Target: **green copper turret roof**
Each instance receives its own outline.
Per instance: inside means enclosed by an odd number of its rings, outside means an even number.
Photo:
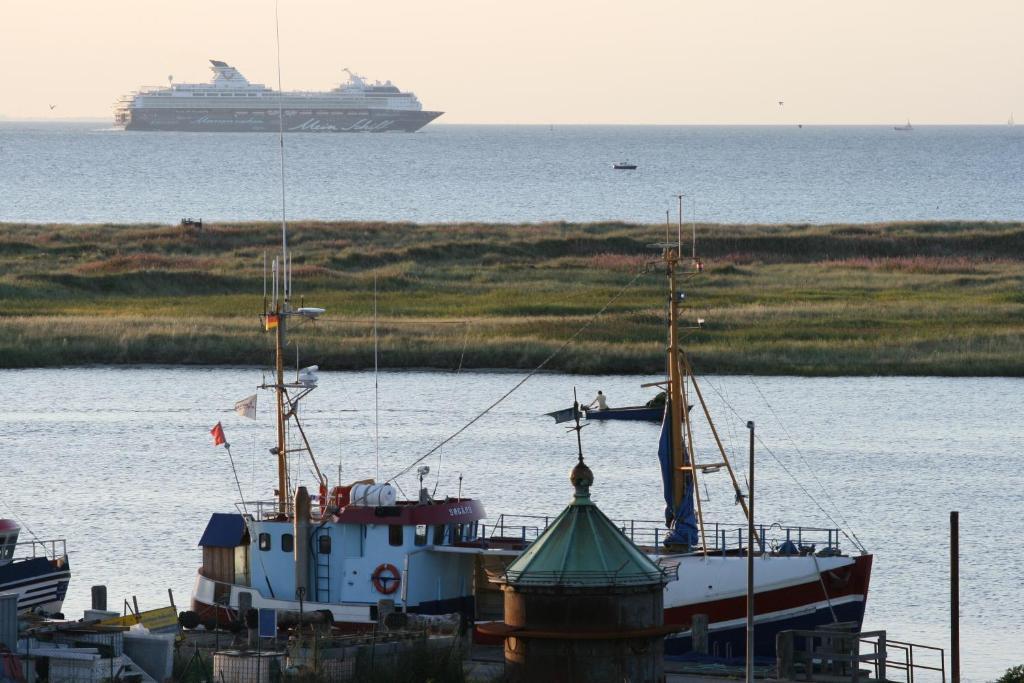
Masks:
[[[547,528],[534,543],[507,568],[502,581],[513,586],[544,586],[599,587],[619,585],[648,585],[668,582],[668,574],[635,546],[624,534],[591,500],[589,490],[593,482],[593,473],[582,461],[582,457],[571,473],[570,480],[576,489],[572,502]]]

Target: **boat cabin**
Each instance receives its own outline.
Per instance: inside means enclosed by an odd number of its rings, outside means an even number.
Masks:
[[[349,487],[336,487],[329,499],[302,503],[303,487],[288,510],[281,512],[277,501],[246,504],[247,514],[213,514],[201,540],[203,564],[198,575],[193,608],[203,614],[202,604],[235,608],[240,591],[250,592],[253,607],[295,608],[294,602],[303,600],[307,609],[331,609],[337,623],[373,623],[380,600],[393,600],[396,609],[431,614],[461,612],[471,616],[473,608],[474,548],[478,545],[484,511],[479,501],[454,497],[443,500],[396,501],[390,485],[374,485],[372,495],[353,495]]]

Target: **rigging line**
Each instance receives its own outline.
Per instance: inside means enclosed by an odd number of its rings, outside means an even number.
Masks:
[[[858,545],[862,545],[856,535],[851,525],[838,505],[808,463],[797,443],[777,414],[774,408],[765,396],[752,376],[751,375],[748,379],[768,407],[776,421],[792,444],[793,448],[799,457],[804,466],[809,472],[823,492],[826,499],[831,505],[841,520],[848,528],[850,533],[857,541]]]
[[[469,322],[467,319],[465,329],[464,340],[461,352],[458,366],[455,373],[456,377],[456,382],[461,373],[463,366],[466,349],[468,345],[469,327]],[[442,466],[443,454],[443,448],[438,451],[438,463],[436,475],[435,486],[431,494],[431,499],[435,495],[439,485]],[[450,395],[448,407],[450,412],[455,400],[455,395],[453,391]]]
[[[835,527],[859,550],[863,553],[867,552],[865,547],[854,537],[838,522],[828,512],[807,489],[789,468],[764,441],[758,434],[755,438],[759,444],[764,448],[801,490],[818,508]],[[740,415],[718,390],[713,383],[708,383],[736,418],[743,419]]]
[[[279,20],[279,0],[275,0],[275,35],[277,66],[279,115],[280,176],[281,196],[282,255],[287,261],[287,233],[285,187],[285,156],[283,118],[283,94],[281,68],[281,60]],[[288,301],[290,294],[290,287],[286,276],[284,283],[284,301]],[[285,266],[287,273],[287,264]]]
[[[390,482],[407,473],[414,467],[446,444],[453,440],[510,396],[543,368],[581,335],[585,331],[638,280],[647,273],[642,270],[625,285],[615,293],[601,309],[592,316],[575,332],[541,362],[537,367],[532,370],[504,394],[484,409],[463,426],[422,455],[405,468],[390,478],[385,483]]]

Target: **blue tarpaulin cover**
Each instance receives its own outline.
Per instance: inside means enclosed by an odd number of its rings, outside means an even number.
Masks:
[[[658,453],[662,473],[664,496],[666,504],[666,523],[671,529],[665,539],[666,543],[675,544],[698,545],[698,531],[695,511],[693,478],[690,473],[675,473],[684,477],[683,497],[677,510],[673,504],[673,485],[671,411],[670,403],[666,402]],[[682,461],[688,465],[690,460],[684,444]]]
[[[246,530],[245,522],[241,514],[229,513],[213,513],[199,542],[199,546],[231,548],[244,544],[244,538]]]

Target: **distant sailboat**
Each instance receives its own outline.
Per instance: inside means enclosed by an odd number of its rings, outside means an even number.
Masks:
[[[1009,126],[1013,126],[1016,124],[1015,123],[1012,111],[1007,122],[1008,127]]]
[[[900,125],[894,126],[894,130],[899,131],[912,131],[913,127],[908,119],[905,125]]]

